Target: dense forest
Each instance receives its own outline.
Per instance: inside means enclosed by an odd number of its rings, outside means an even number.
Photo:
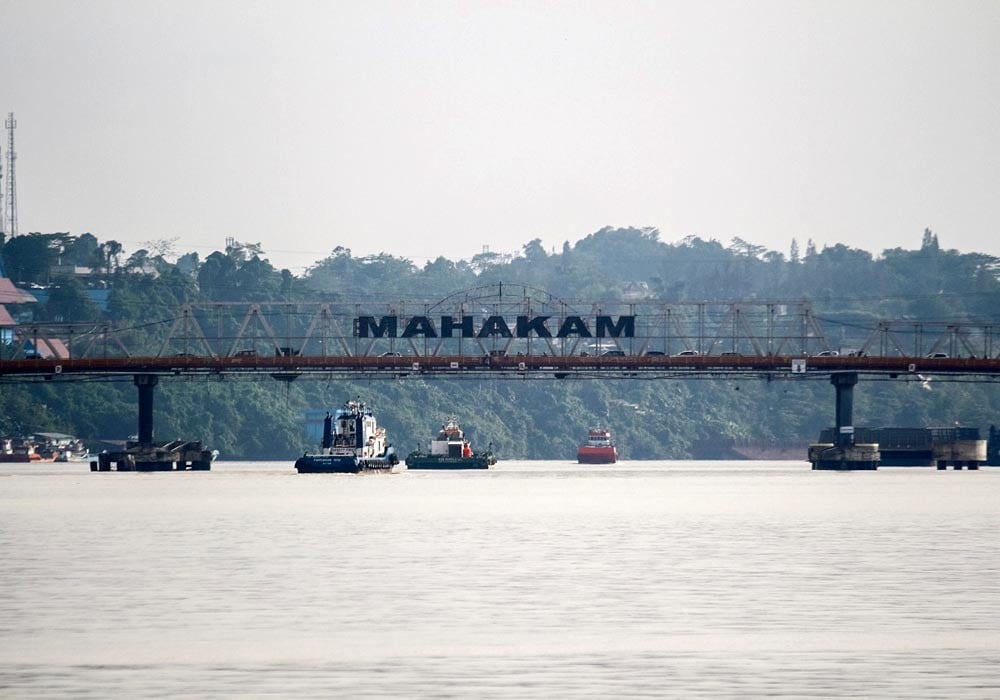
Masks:
[[[17,320],[74,322],[103,319],[141,333],[150,320],[172,318],[182,303],[201,301],[333,301],[365,297],[438,300],[465,289],[498,282],[528,285],[566,299],[621,300],[628,294],[674,302],[716,300],[808,300],[828,328],[873,327],[878,319],[1000,321],[1000,261],[993,256],[942,249],[934,232],[925,230],[918,249],[886,249],[877,254],[840,245],[819,249],[793,240],[786,255],[737,238],[728,243],[691,237],[673,243],[662,241],[657,229],[604,229],[550,252],[537,239],[527,242],[517,256],[484,253],[467,260],[436,259],[421,266],[387,253],[358,257],[339,245],[300,276],[275,268],[259,245],[234,242],[202,259],[195,253],[178,254],[170,241],[159,241],[126,256],[122,245],[87,234],[27,234],[6,241],[0,249],[4,275],[39,298],[38,303],[7,307]],[[157,439],[196,438],[221,451],[224,459],[291,459],[314,445],[304,431],[306,410],[338,407],[346,399],[361,396],[372,406],[402,453],[427,439],[447,415],[456,415],[478,446],[491,441],[501,458],[570,459],[588,427],[599,422],[612,427],[624,459],[723,457],[734,443],[803,446],[833,421],[833,390],[827,381],[788,380],[455,380],[406,378],[357,382],[308,379],[280,383],[271,379],[200,381],[164,378],[157,390],[154,416]],[[136,430],[136,390],[130,382],[0,384],[0,435],[46,431],[72,433],[88,441],[122,439]],[[872,426],[990,425],[1000,418],[1000,393],[994,385],[938,381],[863,381],[856,390],[855,423]]]

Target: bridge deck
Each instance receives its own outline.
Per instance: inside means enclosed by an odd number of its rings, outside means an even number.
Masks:
[[[506,374],[562,376],[596,373],[607,376],[636,376],[641,377],[710,375],[827,375],[833,372],[848,371],[864,374],[900,375],[937,374],[992,377],[1000,375],[1000,359],[983,358],[869,357],[828,356],[818,357],[778,356],[480,356],[457,355],[425,356],[310,356],[274,357],[253,355],[224,357],[192,356],[170,357],[127,357],[0,360],[0,381],[33,378],[112,377],[116,375],[152,374],[170,376],[203,376],[249,374],[271,375],[283,380],[301,375],[348,374],[394,377],[413,374],[467,375],[471,374],[502,375]]]

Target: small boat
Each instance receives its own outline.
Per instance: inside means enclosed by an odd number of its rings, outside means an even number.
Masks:
[[[617,462],[618,456],[617,450],[611,438],[610,431],[604,428],[591,428],[588,432],[587,442],[578,448],[578,463],[583,464],[613,464]]]
[[[43,462],[63,462],[80,455],[87,455],[87,450],[82,441],[77,439],[70,435],[58,433],[36,433],[28,437],[0,438],[0,462],[30,463]]]
[[[371,409],[359,401],[347,401],[334,417],[327,413],[324,423],[322,449],[318,454],[305,454],[294,463],[298,473],[350,473],[391,471],[399,462],[395,449],[388,443],[385,429],[378,426]]]
[[[51,440],[56,444],[58,453],[54,460],[57,462],[84,462],[88,461],[94,457],[89,451],[83,441],[70,436],[63,436],[55,435]]]
[[[19,437],[11,437],[0,440],[0,462],[13,463],[51,462],[55,458],[51,456],[43,456],[39,446],[33,438]]]
[[[429,441],[429,446],[427,452],[416,450],[407,456],[405,462],[408,469],[487,469],[498,461],[492,451],[492,445],[483,453],[473,453],[470,441],[466,438],[456,419],[450,416],[441,427],[437,437]]]

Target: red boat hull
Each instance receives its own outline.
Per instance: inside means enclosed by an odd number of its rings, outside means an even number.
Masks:
[[[597,447],[581,446],[578,450],[578,462],[582,464],[613,464],[617,462],[617,451],[615,447]]]

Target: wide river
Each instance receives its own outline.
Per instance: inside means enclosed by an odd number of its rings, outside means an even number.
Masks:
[[[294,697],[405,698],[827,697],[982,698],[1000,697],[1000,468],[968,472],[897,468],[855,473],[811,472],[805,462],[627,462],[611,467],[584,467],[568,462],[502,462],[490,472],[404,472],[388,475],[297,475],[289,463],[216,463],[211,473],[90,473],[86,465],[0,465],[0,697]]]

